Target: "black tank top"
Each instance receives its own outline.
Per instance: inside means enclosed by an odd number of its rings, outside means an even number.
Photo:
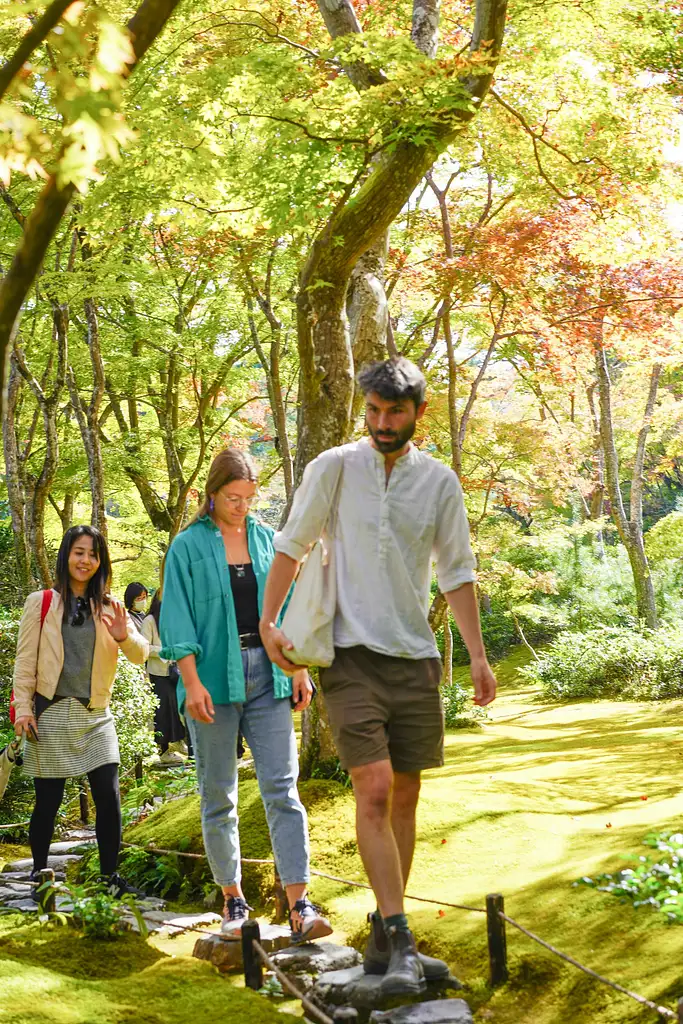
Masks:
[[[229,565],[231,585],[236,614],[238,633],[241,635],[259,632],[258,586],[252,563],[246,563],[242,565]]]

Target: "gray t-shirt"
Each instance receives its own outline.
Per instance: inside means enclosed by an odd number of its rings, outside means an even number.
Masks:
[[[95,641],[95,624],[89,607],[84,611],[82,625],[71,625],[77,609],[75,600],[62,622],[62,634],[64,649],[64,662],[54,697],[72,697],[87,703],[91,695],[91,680]]]

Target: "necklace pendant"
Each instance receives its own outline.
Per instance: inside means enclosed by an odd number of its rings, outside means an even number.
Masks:
[[[241,579],[245,577],[246,573],[245,572],[245,567],[243,563],[239,565],[235,565],[235,569],[237,578]]]

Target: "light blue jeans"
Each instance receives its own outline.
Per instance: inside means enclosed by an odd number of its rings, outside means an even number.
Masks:
[[[221,886],[237,885],[241,878],[237,804],[238,786],[236,745],[240,727],[253,755],[260,792],[263,800],[276,865],[283,885],[309,882],[309,841],[307,815],[297,792],[298,757],[289,698],[274,698],[272,667],[262,647],[242,650],[242,656],[246,686],[246,703],[216,705],[214,723],[208,724],[186,717],[194,749],[201,802],[201,819],[205,849],[216,883]]]

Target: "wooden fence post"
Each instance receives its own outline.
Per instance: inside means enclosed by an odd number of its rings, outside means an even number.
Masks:
[[[505,923],[499,913],[504,911],[504,897],[499,894],[489,894],[486,898],[488,945],[490,972],[490,987],[497,987],[505,983],[508,979],[507,955]]]
[[[87,826],[89,822],[89,805],[87,784],[83,778],[79,782],[79,797],[80,817],[81,823],[85,826]]]
[[[274,867],[275,906],[274,917],[277,924],[287,920],[289,908],[287,897],[278,872],[277,867]]]
[[[47,868],[37,873],[36,880],[38,887],[42,887],[47,882],[50,886],[37,894],[37,901],[42,912],[46,914],[54,913],[56,908],[55,890],[54,885],[55,878],[53,869]]]
[[[263,969],[261,960],[253,945],[254,940],[260,943],[260,928],[257,920],[249,919],[242,924],[241,932],[245,986],[258,991],[263,986]]]
[[[677,1008],[678,1014],[678,1024],[683,1024],[683,997],[678,1002]]]

